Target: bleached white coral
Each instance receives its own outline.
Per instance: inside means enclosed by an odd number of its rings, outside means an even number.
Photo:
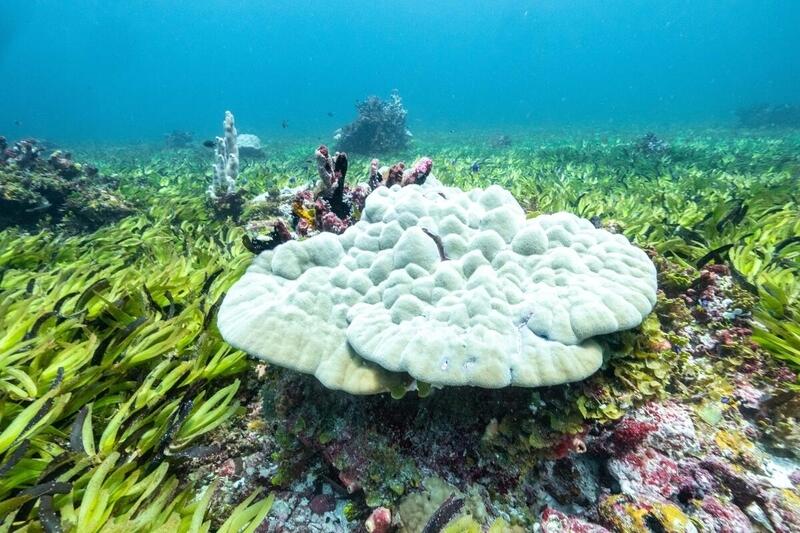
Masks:
[[[226,297],[219,314],[220,331],[231,344],[274,363],[316,375],[326,386],[356,393],[375,393],[397,386],[406,372],[417,380],[438,385],[473,385],[487,387],[550,385],[583,379],[598,369],[602,361],[602,350],[592,337],[636,326],[652,310],[656,295],[655,267],[646,255],[623,237],[594,228],[590,222],[563,212],[529,219],[508,191],[496,186],[468,191],[432,185],[380,188],[368,197],[361,220],[341,235],[322,234],[303,241],[287,243],[261,255]]]

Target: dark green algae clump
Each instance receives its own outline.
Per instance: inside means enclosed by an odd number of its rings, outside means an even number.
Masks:
[[[531,213],[568,210],[624,235],[648,251],[659,269],[659,299],[654,313],[639,328],[603,338],[607,358],[601,371],[583,382],[539,389],[443,389],[422,398],[354,397],[324,389],[312,378],[254,362],[219,339],[214,316],[225,290],[241,275],[253,256],[242,246],[243,224],[216,216],[203,199],[209,172],[207,151],[122,148],[76,152],[116,182],[102,189],[122,199],[129,210],[74,229],[40,220],[0,231],[0,517],[9,529],[176,531],[200,527],[234,531],[247,524],[266,530],[359,530],[376,507],[388,508],[402,532],[420,529],[451,495],[464,502],[448,519],[444,531],[512,530],[585,531],[793,530],[797,529],[798,379],[800,366],[798,205],[794,186],[800,169],[800,136],[737,136],[713,131],[668,136],[656,151],[642,150],[641,136],[565,137],[512,135],[514,142],[498,147],[488,135],[465,136],[458,141],[419,141],[393,158],[413,160],[422,153],[432,155],[439,180],[465,188],[498,183],[510,190]],[[315,179],[306,162],[314,142],[270,147],[270,158],[251,162],[241,171],[246,197]],[[59,172],[44,158],[41,180],[54,180]],[[355,181],[369,160],[352,160],[350,178]],[[88,180],[84,166],[71,180]]]

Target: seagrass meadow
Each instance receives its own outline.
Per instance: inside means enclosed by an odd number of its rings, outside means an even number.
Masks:
[[[243,243],[243,223],[214,213],[204,195],[211,177],[210,151],[201,147],[71,146],[75,160],[94,164],[131,206],[122,218],[81,231],[52,219],[0,230],[0,531],[359,531],[377,508],[402,517],[399,531],[685,531],[724,531],[741,518],[752,531],[792,531],[799,523],[800,373],[800,134],[796,131],[702,129],[665,131],[663,146],[643,143],[640,132],[511,134],[500,141],[485,133],[419,134],[402,153],[382,154],[382,159],[411,161],[429,155],[439,181],[465,190],[499,185],[511,192],[530,217],[564,210],[624,236],[644,250],[657,266],[659,291],[655,311],[636,329],[603,337],[604,366],[583,382],[533,389],[476,390],[453,386],[424,395],[358,397],[324,389],[311,377],[266,364],[225,343],[215,322],[223,297],[254,259]],[[312,158],[315,138],[265,144],[265,156],[243,161],[239,177],[245,198],[317,180]],[[647,481],[644,474],[622,475],[633,449],[647,453],[659,470],[703,468],[715,482],[677,480]],[[661,424],[672,429],[692,425],[693,443],[676,457],[658,447]],[[369,157],[351,158],[349,182],[366,181]],[[679,412],[681,424],[659,421],[664,409]],[[740,489],[745,480],[754,496],[748,501]],[[458,509],[446,504],[453,495],[460,497]]]

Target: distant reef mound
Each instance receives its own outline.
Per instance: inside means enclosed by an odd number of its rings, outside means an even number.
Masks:
[[[800,128],[800,104],[759,104],[741,108],[736,111],[739,123],[741,126],[753,128],[762,128],[781,127]]]
[[[387,101],[382,100],[376,96],[370,96],[365,100],[356,104],[358,115],[353,122],[337,130],[334,135],[337,150],[350,153],[363,154],[385,153],[406,148],[412,136],[406,125],[407,110],[403,106],[402,100],[398,92],[394,90]]]
[[[32,138],[19,140],[11,146],[5,137],[0,136],[0,229],[12,226],[28,228],[50,224],[57,224],[76,231],[92,230],[106,223],[112,222],[133,212],[133,206],[121,195],[112,179],[102,176],[94,165],[76,163],[69,152],[58,150],[43,158],[44,144]]]

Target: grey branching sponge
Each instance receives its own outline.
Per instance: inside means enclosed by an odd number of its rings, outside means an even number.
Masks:
[[[592,337],[635,327],[651,312],[656,300],[656,270],[647,255],[622,237],[596,228],[589,222],[564,212],[526,220],[525,213],[509,192],[497,186],[469,191],[439,186],[434,179],[430,184],[378,188],[367,200],[361,220],[341,235],[324,233],[303,241],[291,241],[261,255],[229,292],[219,311],[219,327],[227,342],[269,362],[315,375],[325,386],[358,394],[379,393],[416,381],[436,385],[471,385],[491,388],[552,385],[584,379],[602,364],[602,350]]]
[[[239,151],[237,143],[237,131],[235,127],[234,116],[230,111],[226,111],[223,124],[224,132],[224,137],[216,137],[215,160],[213,166],[213,180],[207,191],[208,196],[213,200],[217,200],[235,193],[239,167]]]

